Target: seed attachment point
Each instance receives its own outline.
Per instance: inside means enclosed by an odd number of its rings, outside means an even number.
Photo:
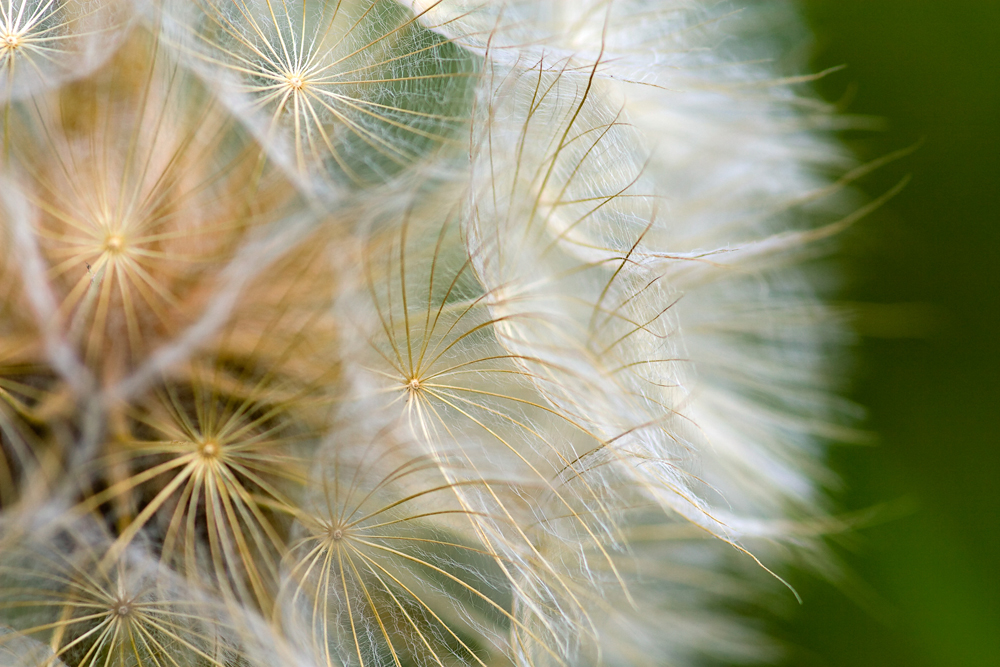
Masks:
[[[115,254],[119,253],[125,248],[125,239],[120,235],[114,234],[107,237],[104,247],[106,251]]]
[[[213,440],[207,440],[201,444],[199,452],[204,459],[213,459],[217,457],[219,453],[219,445]]]
[[[333,542],[339,542],[343,540],[345,536],[345,529],[333,523],[326,523],[325,526],[326,537]]]

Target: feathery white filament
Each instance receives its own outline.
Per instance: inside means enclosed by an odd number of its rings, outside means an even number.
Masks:
[[[819,132],[831,113],[768,60],[770,43],[739,31],[767,13],[756,5],[742,17],[702,0],[506,0],[170,0],[136,8],[116,1],[0,0],[0,102],[3,106],[0,213],[0,667],[16,653],[66,667],[119,664],[188,667],[291,664],[325,667],[402,665],[641,666],[766,657],[770,644],[718,607],[783,562],[764,540],[818,548],[795,530],[822,515],[823,443],[842,408],[828,393],[828,349],[843,333],[796,262],[851,220],[815,229],[823,200],[842,187],[822,174],[841,157]]]

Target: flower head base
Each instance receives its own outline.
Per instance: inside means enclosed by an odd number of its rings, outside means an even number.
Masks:
[[[133,13],[131,3],[0,0],[0,451],[0,663],[14,650],[23,664],[218,667],[237,665],[691,665],[704,656],[749,659],[764,651],[764,641],[712,607],[782,556],[764,546],[817,509],[820,425],[836,415],[825,392],[824,348],[837,333],[792,261],[801,247],[838,229],[788,231],[812,223],[801,208],[834,189],[810,165],[815,156],[836,153],[814,131],[828,111],[799,99],[756,53],[723,53],[711,3],[500,2],[359,0],[165,0]]]

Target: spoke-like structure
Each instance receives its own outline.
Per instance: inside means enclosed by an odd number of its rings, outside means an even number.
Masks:
[[[172,339],[202,313],[218,275],[251,233],[284,215],[292,195],[261,168],[258,152],[221,106],[208,97],[198,81],[160,50],[153,35],[133,34],[124,50],[98,74],[57,99],[43,99],[31,109],[21,109],[10,125],[17,130],[10,140],[13,155],[25,173],[24,187],[37,214],[34,232],[47,265],[47,277],[59,303],[59,315],[65,337],[80,350],[81,358],[107,382],[119,379],[165,341]]]
[[[600,469],[599,477],[614,484],[629,477],[671,513],[677,513],[723,536],[728,530],[703,503],[702,484],[688,467],[701,434],[685,414],[691,366],[680,339],[675,309],[682,296],[668,272],[675,265],[696,264],[704,258],[675,256],[657,246],[669,240],[661,201],[640,157],[639,138],[622,113],[598,95],[600,62],[580,72],[569,57],[525,63],[524,68],[503,72],[492,113],[500,120],[485,127],[477,167],[477,205],[468,223],[470,262],[482,281],[499,340],[554,409],[569,416],[593,435],[595,442],[567,463],[567,470]],[[502,167],[515,155],[516,169]]]
[[[30,486],[37,490],[56,478],[61,447],[67,443],[52,435],[52,425],[71,416],[72,402],[69,394],[46,363],[37,328],[31,319],[20,296],[18,274],[8,265],[12,258],[0,250],[0,510],[11,509]]]
[[[694,159],[667,146],[643,147],[643,133],[668,122],[646,104],[657,88],[607,78],[624,63],[628,34],[607,34],[600,53],[586,71],[578,68],[579,54],[525,60],[523,67],[491,66],[497,82],[489,119],[476,143],[474,199],[468,224],[470,259],[486,293],[498,295],[490,304],[503,348],[521,357],[545,397],[597,435],[601,443],[580,459],[595,466],[605,461],[657,501],[668,514],[680,515],[727,541],[756,532],[754,515],[812,512],[811,483],[797,484],[815,451],[805,435],[819,426],[810,411],[829,414],[833,405],[809,388],[819,382],[818,362],[827,339],[840,335],[825,314],[791,264],[801,243],[826,237],[847,223],[836,223],[819,231],[770,235],[795,207],[810,205],[840,189],[841,184],[821,187],[787,200],[760,193],[704,191],[696,199],[662,176],[665,162]],[[712,209],[712,198],[739,201],[745,217],[731,220],[729,211]],[[713,163],[704,168],[724,172],[729,162]],[[741,414],[738,428],[729,420]]]
[[[168,665],[175,667],[222,667],[228,664],[233,641],[217,609],[214,613],[165,571],[128,553],[109,561],[104,552],[108,544],[92,543],[95,535],[63,531],[48,535],[48,542],[31,538],[16,548],[6,549],[0,558],[0,622],[17,631],[0,634],[0,652],[29,648],[58,665],[64,663],[81,667]],[[50,665],[47,660],[31,664]],[[39,643],[49,651],[37,648]]]
[[[80,504],[79,511],[98,512],[116,523],[117,538],[109,548],[107,557],[114,558],[140,537],[157,535],[161,561],[186,575],[191,580],[221,591],[228,598],[271,609],[277,578],[277,563],[285,549],[285,538],[289,517],[296,513],[298,491],[307,476],[306,454],[312,434],[296,417],[296,401],[309,402],[303,393],[287,395],[272,376],[253,376],[254,369],[236,370],[221,365],[193,371],[189,385],[168,381],[152,400],[134,408],[127,416],[128,427],[106,446],[107,455],[97,462],[98,479],[106,480],[104,489],[91,494]]]
[[[59,451],[47,427],[50,423],[67,416],[67,394],[59,389],[58,383],[48,368],[32,359],[32,341],[0,340],[0,509],[11,508],[20,497],[23,490],[35,483],[42,483],[47,473],[54,473]]]
[[[0,5],[0,103],[34,94],[87,74],[102,63],[120,43],[131,16],[129,3],[119,0],[99,0],[85,3],[72,0],[1,0]]]
[[[605,552],[605,566],[614,573],[616,566],[608,550],[618,541],[616,498],[604,478],[608,455],[592,453],[603,448],[601,439],[573,411],[562,409],[538,390],[551,380],[545,375],[575,375],[580,383],[587,380],[570,366],[560,367],[539,355],[528,356],[501,346],[500,331],[509,323],[496,306],[508,299],[516,303],[517,293],[482,289],[455,224],[427,223],[426,228],[406,219],[399,232],[394,232],[370,250],[366,287],[372,315],[367,351],[358,350],[359,372],[372,378],[373,393],[359,397],[358,417],[374,425],[402,426],[417,448],[439,465],[439,473],[451,486],[456,503],[469,517],[481,549],[494,556],[514,590],[516,623],[511,627],[514,645],[545,647],[595,631],[587,610],[588,565],[572,555],[574,548]],[[519,312],[516,317],[546,325],[547,311]],[[628,597],[624,580],[617,581],[618,588]]]
[[[414,453],[412,447],[396,444],[384,433],[376,441],[346,449],[340,441],[321,460],[321,466],[314,476],[312,494],[298,518],[297,533],[288,556],[281,605],[288,629],[307,628],[314,654],[323,657],[323,666],[358,665],[454,664],[486,666],[504,654],[511,626],[519,625],[511,612],[511,590],[497,558],[468,536],[474,518],[455,500],[455,485],[440,474],[440,461]]]
[[[839,523],[822,519],[822,443],[843,408],[826,393],[826,346],[841,334],[793,263],[869,210],[810,231],[810,217],[830,210],[823,201],[875,167],[865,165],[831,183],[832,151],[814,129],[830,122],[826,108],[796,93],[809,77],[776,78],[770,52],[726,27],[728,3],[681,0],[0,0],[0,667],[379,667],[656,667],[766,658],[766,647],[718,609],[732,602],[751,610],[754,588],[793,547],[822,562],[821,534]]]
[[[423,28],[417,17],[392,0],[295,0],[291,1],[197,0],[195,10],[183,3],[167,3],[167,14],[177,33],[173,40],[192,66],[219,85],[224,99],[262,136],[265,147],[297,174],[333,184],[361,186],[380,182],[448,147],[467,141],[468,117],[477,69],[474,57],[438,34]]]

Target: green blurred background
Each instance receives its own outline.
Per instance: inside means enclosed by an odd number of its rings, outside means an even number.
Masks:
[[[844,138],[862,159],[872,159],[922,142],[915,152],[867,177],[859,186],[871,199],[884,193],[909,173],[913,178],[903,192],[844,236],[845,301],[873,304],[912,304],[907,336],[886,336],[884,312],[862,308],[861,328],[875,334],[860,340],[851,396],[869,411],[865,426],[876,437],[871,446],[838,447],[831,461],[845,482],[837,501],[848,511],[897,502],[837,550],[868,590],[863,594],[843,592],[807,573],[793,573],[792,580],[805,604],[772,630],[792,646],[786,666],[972,667],[1000,665],[1000,363],[1000,23],[1000,0],[799,0],[817,38],[812,71],[843,64],[847,68],[820,81],[817,87],[828,100],[841,102],[846,112],[881,117],[883,130],[845,133]],[[873,595],[875,602],[858,604],[863,595]]]

